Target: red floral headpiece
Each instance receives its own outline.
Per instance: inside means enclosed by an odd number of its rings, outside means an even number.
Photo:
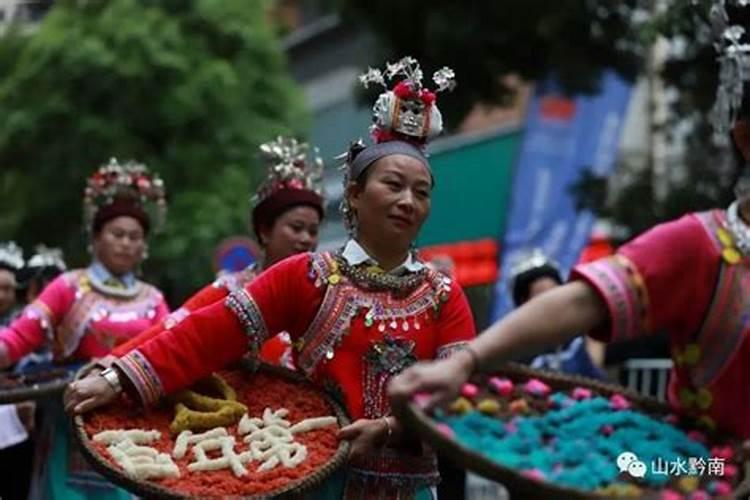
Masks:
[[[107,212],[114,216],[121,215],[132,215],[137,218],[148,228],[150,220],[146,214],[146,205],[152,203],[156,205],[156,217],[155,226],[158,230],[163,224],[166,212],[166,204],[164,184],[162,180],[158,175],[150,173],[145,165],[131,161],[121,165],[113,158],[110,162],[102,166],[88,179],[84,194],[84,216],[87,229],[92,230],[94,224],[103,222],[101,214]]]

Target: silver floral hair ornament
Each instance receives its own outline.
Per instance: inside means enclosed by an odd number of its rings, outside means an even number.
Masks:
[[[710,115],[711,122],[714,128],[714,141],[718,144],[728,144],[728,135],[737,118],[737,114],[742,105],[744,85],[750,81],[750,43],[744,42],[748,27],[737,24],[731,24],[731,20],[727,10],[727,5],[745,8],[750,4],[750,0],[718,0],[711,10],[710,17],[715,40],[714,45],[718,53],[719,73],[716,101]]]
[[[35,247],[35,254],[30,258],[26,264],[28,268],[55,268],[62,272],[67,269],[62,250],[58,248],[51,248],[41,244]]]
[[[399,139],[422,144],[441,133],[443,126],[442,117],[436,103],[437,93],[455,88],[455,74],[452,69],[445,67],[435,72],[432,79],[436,87],[433,91],[422,86],[423,72],[415,58],[407,56],[394,63],[387,63],[384,72],[376,68],[370,68],[358,78],[366,89],[372,84],[378,84],[387,90],[378,97],[373,108],[373,126],[371,131],[374,141],[378,143]],[[387,80],[398,80],[392,88],[388,89]]]
[[[251,199],[252,207],[256,206],[281,189],[305,189],[316,193],[322,196],[322,183],[324,164],[317,148],[311,148],[309,144],[293,138],[279,136],[274,140],[263,144],[259,147],[262,159],[268,165],[268,171],[266,179]]]

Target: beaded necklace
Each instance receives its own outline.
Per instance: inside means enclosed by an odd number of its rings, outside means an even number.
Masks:
[[[338,251],[332,255],[341,274],[345,276],[358,286],[367,290],[376,291],[388,290],[400,294],[409,292],[423,283],[427,275],[427,268],[401,276],[385,273],[380,270],[376,270],[371,267],[358,265],[356,266],[350,265],[342,255],[342,251]]]

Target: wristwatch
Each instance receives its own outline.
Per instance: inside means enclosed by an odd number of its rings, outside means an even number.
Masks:
[[[107,368],[100,372],[100,375],[103,377],[116,393],[122,392],[122,387],[120,379],[118,374],[112,367]]]

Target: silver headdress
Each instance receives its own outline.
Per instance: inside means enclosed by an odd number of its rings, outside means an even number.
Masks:
[[[711,10],[710,17],[715,39],[714,45],[717,51],[720,69],[716,101],[710,115],[711,122],[714,127],[714,140],[720,144],[726,144],[728,140],[728,135],[735,121],[743,99],[743,90],[744,84],[750,82],[750,43],[744,41],[748,27],[737,24],[730,24],[731,20],[727,10],[728,5],[743,8],[750,5],[750,0],[717,0]]]
[[[381,85],[387,90],[378,97],[373,109],[373,126],[371,132],[376,143],[397,139],[411,140],[420,144],[438,135],[443,130],[442,117],[436,103],[436,93],[455,88],[455,75],[452,69],[445,67],[433,73],[433,81],[437,87],[434,92],[422,86],[423,73],[418,62],[412,57],[407,56],[394,63],[387,63],[385,71],[368,67],[368,71],[359,77],[360,82],[367,88],[373,83]],[[388,89],[385,79],[401,78],[392,89]]]
[[[546,256],[543,251],[537,248],[536,248],[519,253],[514,260],[510,272],[511,283],[515,282],[517,277],[529,271],[546,266],[550,266],[556,269],[559,268],[558,264]]]
[[[62,250],[58,248],[49,248],[42,244],[35,246],[35,253],[29,260],[26,265],[29,268],[55,268],[62,272],[67,269],[63,256]]]
[[[0,266],[6,267],[16,271],[21,270],[24,266],[23,251],[15,242],[11,241],[0,245]]]
[[[266,199],[280,190],[289,189],[307,190],[322,196],[322,181],[324,165],[317,148],[312,148],[306,142],[300,142],[293,138],[278,136],[275,140],[263,144],[259,147],[263,161],[268,165],[267,177],[250,201],[254,208]]]

